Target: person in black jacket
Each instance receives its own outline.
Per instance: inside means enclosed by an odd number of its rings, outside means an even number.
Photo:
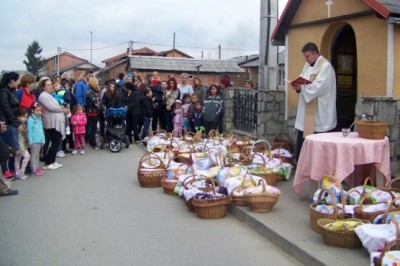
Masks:
[[[147,88],[143,90],[144,96],[141,100],[141,109],[143,124],[143,128],[142,132],[141,137],[142,140],[148,136],[149,126],[150,128],[150,123],[153,118],[153,103],[152,99],[153,94],[151,88]]]
[[[113,81],[111,81],[108,85],[107,89],[106,90],[102,99],[102,103],[103,105],[106,109],[111,108],[118,108],[123,106],[122,97],[122,96],[117,90],[117,84]]]
[[[124,103],[127,110],[126,119],[127,123],[126,134],[129,139],[130,144],[133,142],[132,137],[132,131],[134,132],[133,137],[135,142],[138,143],[140,142],[138,123],[141,115],[140,101],[140,97],[133,83],[125,83],[124,86],[125,93],[124,96]]]
[[[0,121],[4,121],[7,128],[4,132],[0,133],[0,136],[3,141],[15,151],[19,150],[18,135],[18,130],[21,124],[17,118],[14,113],[19,106],[19,102],[13,91],[19,87],[19,74],[15,72],[10,72],[4,74],[0,82]],[[8,180],[13,180],[15,177],[15,173],[13,173],[14,167],[14,161],[12,157],[8,161],[2,163],[1,165],[4,178]]]
[[[163,100],[164,91],[167,87],[167,83],[162,81],[160,85],[151,86],[152,94],[152,101],[154,109],[152,123],[152,129],[153,131],[157,130],[158,124],[159,123],[160,124],[160,128],[165,130],[166,129],[165,116],[165,106]]]

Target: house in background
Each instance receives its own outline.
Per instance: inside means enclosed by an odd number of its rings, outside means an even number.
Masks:
[[[170,76],[174,76],[179,83],[180,74],[188,72],[190,81],[195,76],[199,77],[204,85],[210,85],[216,83],[220,83],[221,78],[225,75],[229,75],[232,85],[237,86],[244,86],[244,84],[246,77],[245,71],[240,67],[238,65],[236,60],[201,59],[185,58],[178,58],[154,56],[130,56],[128,68],[130,70],[134,69],[140,72],[142,76],[150,74],[154,71],[158,71],[161,80],[167,80]]]
[[[234,59],[238,61],[238,65],[244,69],[247,75],[247,79],[248,79],[252,80],[255,85],[258,81],[259,73],[259,56],[257,53],[256,55],[252,55],[236,57]],[[285,83],[284,81],[285,77],[285,50],[284,50],[280,52],[279,51],[277,61],[278,59],[277,89],[284,89]]]
[[[83,72],[87,70],[97,71],[101,68],[91,63],[87,60],[80,58],[72,54],[67,52],[62,52],[59,56],[57,55],[44,59],[44,67],[38,71],[38,76],[46,76],[53,77],[57,75],[58,59],[59,57],[59,74],[67,73],[72,78],[75,80],[79,80]]]
[[[101,71],[100,75],[102,82],[108,80],[117,78],[119,73],[126,73],[132,69],[128,67],[129,62],[128,57],[130,56],[129,51],[129,47],[126,52],[102,61],[107,66]],[[138,49],[131,49],[131,56],[155,56],[166,57],[187,58],[192,58],[192,57],[176,49],[172,49],[167,51],[158,52],[146,47]]]

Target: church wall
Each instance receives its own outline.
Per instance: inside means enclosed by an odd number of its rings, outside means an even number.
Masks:
[[[398,97],[400,97],[400,74],[399,76],[400,70],[400,25],[395,25],[394,28],[394,63],[395,61],[394,70],[394,79],[393,96]]]
[[[303,0],[299,8],[296,13],[295,17],[293,18],[292,25],[315,20],[324,19],[328,18],[328,9],[325,1],[306,0],[306,1]],[[360,0],[358,1],[346,1],[340,0],[340,5],[338,0],[333,0],[333,4],[331,7],[331,17],[345,15],[370,10],[370,8]]]
[[[347,22],[352,26],[356,36],[358,68],[358,72],[357,93],[363,96],[386,96],[387,72],[387,24],[385,20],[378,19],[374,16],[369,16],[351,20]]]

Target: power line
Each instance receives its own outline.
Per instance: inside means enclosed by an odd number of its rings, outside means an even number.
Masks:
[[[102,47],[90,49],[91,48],[87,49],[75,49],[65,48],[61,47],[61,49],[71,51],[82,51],[99,50],[106,49],[119,46],[130,43],[127,41],[119,44],[118,44]]]

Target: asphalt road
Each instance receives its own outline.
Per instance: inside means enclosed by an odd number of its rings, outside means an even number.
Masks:
[[[302,265],[231,215],[219,220],[208,220],[200,219],[193,213],[189,212],[183,201],[179,197],[163,194],[161,188],[140,188],[136,174],[138,161],[145,153],[134,144],[129,149],[124,149],[119,153],[113,154],[107,149],[99,151],[90,150],[84,155],[68,156],[57,161],[65,166],[57,170],[48,170],[42,177],[32,177],[23,181],[12,181],[12,188],[19,189],[20,194],[16,196],[0,197],[0,266],[39,265],[159,265]]]

